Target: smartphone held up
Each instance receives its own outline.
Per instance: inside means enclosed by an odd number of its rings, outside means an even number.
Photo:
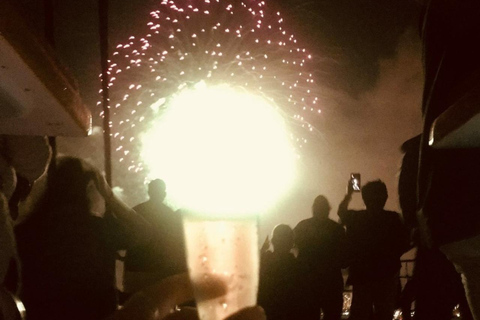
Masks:
[[[351,173],[350,176],[349,185],[350,183],[351,190],[353,190],[353,192],[360,192],[361,190],[361,177],[360,173]]]

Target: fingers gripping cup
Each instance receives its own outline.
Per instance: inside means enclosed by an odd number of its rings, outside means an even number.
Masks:
[[[222,85],[209,86],[201,82],[181,91],[171,99],[161,116],[149,132],[142,137],[142,154],[151,178],[160,178],[166,182],[169,203],[182,209],[189,271],[194,287],[201,320],[220,320],[244,307],[256,305],[259,267],[257,225],[258,214],[266,211],[289,189],[295,175],[295,154],[284,119],[272,101],[250,93],[244,89]],[[226,288],[226,294],[219,298],[209,300],[208,290],[211,279],[220,281]]]

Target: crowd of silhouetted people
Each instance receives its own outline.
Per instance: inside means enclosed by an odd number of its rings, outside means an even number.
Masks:
[[[42,193],[38,196],[29,213],[15,228],[15,247],[19,261],[4,276],[11,284],[12,273],[18,277],[19,286],[8,288],[13,291],[17,290],[28,311],[28,319],[104,319],[116,312],[119,301],[115,281],[118,250],[127,250],[124,259],[124,294],[127,298],[170,276],[186,272],[181,214],[170,209],[164,202],[168,186],[160,179],[152,180],[148,186],[149,200],[130,209],[115,196],[100,172],[86,161],[72,157],[58,157],[49,173]],[[409,318],[412,302],[416,301],[416,319],[428,319],[434,313],[437,319],[450,319],[455,304],[461,304],[463,319],[471,318],[460,278],[449,261],[438,251],[414,244],[419,247],[414,277],[407,285],[403,296],[399,285],[400,257],[412,247],[408,231],[416,229],[402,221],[399,213],[383,209],[388,197],[387,188],[381,180],[367,182],[360,191],[366,208],[362,210],[350,210],[348,205],[355,191],[350,181],[347,186],[347,193],[338,206],[339,223],[329,218],[331,205],[325,196],[320,195],[313,200],[312,217],[301,221],[294,228],[282,223],[273,229],[271,241],[267,238],[261,250],[258,302],[270,320],[287,320],[292,319],[317,320],[321,318],[328,320],[341,319],[344,309],[344,285],[352,286],[352,301],[349,315],[352,320],[370,319],[391,320],[396,308],[403,308],[404,318]],[[348,278],[345,284],[341,271],[348,268]],[[404,212],[408,206],[408,201],[401,197]],[[401,176],[402,182],[409,175],[406,169]]]
[[[441,319],[448,320],[453,318],[453,311],[457,306],[462,319],[473,319],[465,295],[461,280],[452,263],[438,250],[424,247],[418,240],[417,230],[405,224],[398,213],[384,209],[388,194],[384,183],[379,180],[368,182],[361,191],[366,210],[349,210],[348,206],[354,190],[349,183],[348,191],[338,208],[339,223],[329,219],[330,204],[323,195],[317,196],[312,206],[312,217],[298,223],[293,230],[288,225],[280,224],[274,228],[271,241],[273,251],[267,251],[267,242],[262,249],[259,297],[259,304],[265,309],[268,319],[341,319],[343,311],[351,319],[393,319],[396,309],[403,319],[411,319],[413,310],[416,319]],[[417,254],[414,274],[402,289],[399,277],[402,254],[417,246]],[[350,310],[344,310],[344,286],[352,286],[352,298]],[[345,284],[341,271],[348,267],[348,277]],[[291,253],[295,245],[297,253],[296,257]]]
[[[353,193],[352,185],[348,184],[348,192],[338,208],[339,224],[328,217],[331,207],[326,197],[322,195],[315,198],[312,207],[312,217],[299,222],[293,230],[288,225],[279,225],[274,229],[271,242],[273,247],[273,252],[262,250],[259,296],[259,304],[263,306],[269,319],[321,319],[341,319],[343,311],[343,294],[345,285],[341,270],[348,267],[349,271],[347,283],[353,286],[353,298],[350,311],[350,319],[392,319],[397,305],[400,264],[400,256],[410,249],[407,232],[398,213],[384,210],[384,206],[388,196],[385,184],[381,180],[368,182],[362,189],[362,197],[367,209],[358,211],[347,209]],[[296,258],[290,253],[295,244],[298,254]]]
[[[119,250],[127,250],[124,259],[124,294],[127,298],[168,277],[187,272],[181,215],[164,204],[168,186],[160,179],[152,180],[148,186],[149,200],[131,209],[117,198],[98,169],[82,159],[62,156],[52,162],[41,192],[29,202],[29,215],[18,217],[14,231],[2,244],[7,255],[2,256],[2,274],[5,286],[12,292],[18,292],[27,310],[28,320],[45,319],[105,319],[115,313],[119,304],[116,283],[116,265]],[[440,251],[425,247],[409,236],[417,223],[403,222],[399,213],[383,209],[388,197],[387,188],[381,180],[367,182],[360,191],[366,209],[352,210],[348,208],[355,189],[350,181],[347,186],[347,193],[338,206],[339,223],[329,218],[331,205],[325,196],[319,195],[313,201],[311,218],[300,221],[293,229],[285,224],[279,224],[273,229],[271,241],[267,238],[260,251],[260,274],[258,302],[270,320],[309,319],[339,320],[343,317],[345,285],[352,286],[352,301],[348,318],[355,320],[372,319],[391,320],[396,308],[403,308],[404,318],[409,319],[412,302],[416,301],[416,319],[429,319],[433,313],[436,319],[450,319],[455,305],[461,304],[463,320],[471,318],[460,278],[453,266]],[[399,286],[400,257],[413,246],[418,246],[417,262],[413,279],[408,282],[402,295]],[[403,193],[403,185],[410,180],[406,156],[400,182],[401,203],[405,215],[408,210],[408,198]],[[27,178],[26,185],[18,184],[23,190],[18,200],[24,199],[29,192]],[[46,167],[36,169],[33,179],[39,178]],[[348,268],[348,278],[345,284],[342,269]],[[12,222],[5,206],[3,217]],[[43,162],[48,163],[48,151],[44,152]],[[10,202],[11,212],[18,212],[14,204]],[[36,145],[48,148],[40,139]]]
[[[28,312],[28,319],[104,319],[116,312],[118,305],[118,291],[116,287],[116,262],[119,250],[127,250],[124,259],[124,295],[131,296],[168,277],[186,271],[181,215],[171,209],[164,203],[167,187],[162,180],[152,180],[148,186],[149,200],[131,209],[115,196],[98,169],[87,162],[78,158],[63,156],[52,162],[42,191],[30,205],[29,215],[19,218],[14,229],[13,252],[5,265],[4,277],[11,291],[18,292]],[[331,207],[326,197],[321,195],[314,199],[311,218],[299,222],[295,228],[280,223],[273,231],[271,242],[267,240],[261,250],[260,277],[258,302],[264,309],[268,318],[272,320],[281,319],[330,320],[342,318],[344,283],[342,269],[349,268],[348,284],[353,286],[353,299],[350,312],[351,319],[392,319],[398,301],[400,256],[410,248],[407,230],[397,212],[383,210],[388,196],[384,182],[377,180],[368,183],[360,190],[366,209],[358,211],[349,210],[348,206],[354,191],[352,184],[348,184],[346,196],[338,207],[339,223],[329,218]],[[37,172],[36,177],[43,173],[44,169]],[[291,253],[295,246],[297,255]],[[48,155],[42,159],[47,163]]]
[[[266,241],[261,250],[260,276],[258,300],[269,320],[310,320],[342,318],[344,285],[351,286],[353,296],[349,317],[353,320],[392,320],[395,308],[402,310],[402,319],[410,319],[412,310],[416,320],[448,320],[452,318],[452,309],[458,304],[462,319],[480,319],[480,212],[478,204],[480,173],[480,157],[478,134],[457,141],[452,136],[447,147],[438,146],[431,132],[437,118],[444,114],[461,122],[478,109],[480,74],[480,31],[480,2],[472,0],[431,0],[426,2],[421,24],[425,81],[422,109],[424,125],[420,135],[404,143],[401,150],[404,154],[398,188],[402,214],[384,209],[388,194],[385,184],[379,180],[367,182],[360,190],[366,209],[353,211],[348,207],[355,189],[348,183],[346,195],[338,207],[338,223],[328,217],[332,206],[323,194],[313,199],[312,218],[300,221],[293,229],[283,223],[274,228],[270,242]],[[164,204],[167,186],[160,179],[149,183],[149,200],[131,209],[116,196],[98,169],[82,159],[66,156],[53,158],[46,137],[2,136],[0,141],[0,319],[21,319],[11,294],[18,294],[27,311],[27,320],[174,319],[195,319],[188,307],[175,313],[175,306],[193,299],[192,289],[187,277],[181,215]],[[413,276],[401,290],[398,279],[402,254],[414,247],[418,248]],[[116,261],[124,259],[124,288],[127,301],[120,311],[116,283]],[[260,307],[246,308],[230,320],[264,320]],[[19,202],[27,207],[28,214],[23,216]],[[345,283],[341,271],[348,268],[348,278]],[[119,258],[119,249],[127,253]]]

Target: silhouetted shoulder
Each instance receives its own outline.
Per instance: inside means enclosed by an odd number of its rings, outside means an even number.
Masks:
[[[331,219],[328,219],[328,223],[333,227],[338,228],[344,229],[343,228],[340,223],[337,222]]]
[[[384,212],[389,218],[401,221],[401,217],[400,213],[394,211],[390,211],[386,210]]]
[[[145,211],[148,210],[148,202],[144,202],[142,203],[141,203],[132,208],[135,212],[141,215],[144,215]]]
[[[294,231],[295,233],[300,232],[312,224],[313,218],[308,218],[310,219],[305,219],[301,221],[295,226]]]
[[[328,219],[328,224],[331,229],[335,230],[335,232],[340,232],[344,233],[344,227],[339,223],[331,219]]]

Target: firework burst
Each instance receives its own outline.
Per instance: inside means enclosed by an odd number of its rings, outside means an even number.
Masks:
[[[308,134],[316,130],[307,120],[321,112],[318,105],[319,100],[316,94],[318,90],[310,70],[312,57],[305,48],[299,46],[294,35],[287,30],[280,12],[272,9],[265,1],[245,0],[193,0],[174,1],[161,0],[157,9],[151,12],[147,32],[141,37],[131,36],[127,42],[117,45],[109,66],[110,82],[110,104],[113,114],[111,123],[113,143],[113,158],[120,162],[122,169],[137,173],[145,170],[140,157],[139,137],[165,109],[170,98],[183,89],[202,81],[210,85],[223,84],[245,88],[252,93],[261,95],[275,104],[288,123],[299,148],[307,142]],[[143,183],[146,175],[141,173],[136,179]],[[124,173],[116,176],[123,177]]]

